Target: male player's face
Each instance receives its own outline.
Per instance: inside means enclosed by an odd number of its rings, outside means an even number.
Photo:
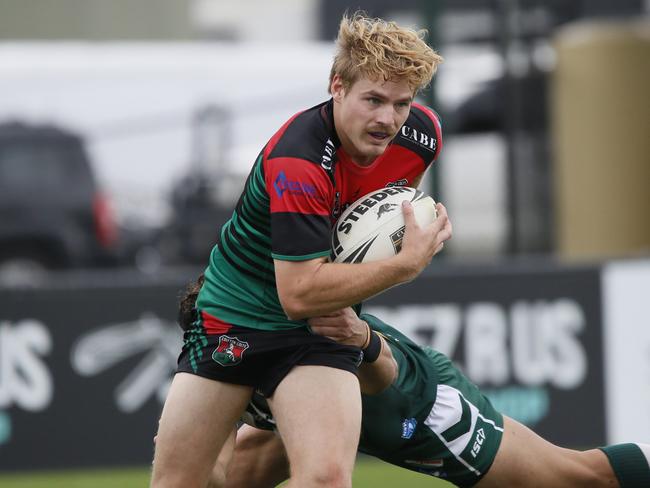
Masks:
[[[405,122],[409,114],[411,103],[414,95],[406,80],[394,81],[374,81],[362,77],[346,90],[336,74],[332,81],[331,89],[334,100],[334,120],[338,136],[345,151],[357,164],[364,166],[370,165],[377,157],[381,155]]]

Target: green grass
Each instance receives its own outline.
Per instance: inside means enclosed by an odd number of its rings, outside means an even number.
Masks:
[[[409,471],[375,459],[367,459],[358,462],[353,473],[353,487],[363,488],[452,488],[453,485],[433,477]]]
[[[32,473],[0,474],[0,487],[5,488],[144,488],[148,487],[150,468],[130,468],[129,469],[99,470],[60,471]],[[382,462],[374,460],[362,460],[357,463],[353,478],[353,487],[366,488],[448,488],[452,485],[434,478],[400,469]]]
[[[55,471],[48,472],[8,474],[0,475],[0,487],[5,488],[139,488],[148,487],[150,468],[130,468],[128,469],[101,470]]]

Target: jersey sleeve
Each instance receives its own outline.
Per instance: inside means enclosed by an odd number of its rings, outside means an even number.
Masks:
[[[407,137],[416,147],[424,162],[426,168],[438,158],[443,145],[442,130],[442,126],[440,116],[432,109],[426,106],[415,103],[412,104],[411,115],[407,123],[412,125],[410,133],[403,131],[402,135]]]
[[[331,222],[330,217],[333,188],[329,178],[320,166],[299,158],[280,157],[267,160],[265,168],[265,179],[267,191],[270,199],[271,235],[271,254],[274,259],[297,261],[312,259],[328,255],[330,251]]]

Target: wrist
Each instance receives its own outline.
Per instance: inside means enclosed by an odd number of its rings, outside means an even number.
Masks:
[[[375,332],[368,328],[369,332],[369,338],[366,345],[362,348],[363,356],[363,361],[367,363],[372,363],[376,361],[380,355],[383,347],[383,342],[380,336]]]
[[[362,350],[368,347],[369,344],[371,339],[371,332],[372,332],[367,322],[363,321],[363,322],[365,326],[365,337],[363,341],[359,346]]]
[[[398,280],[399,283],[406,283],[412,281],[420,273],[414,260],[409,253],[402,250],[393,257],[391,258],[396,268],[396,272],[399,277]]]

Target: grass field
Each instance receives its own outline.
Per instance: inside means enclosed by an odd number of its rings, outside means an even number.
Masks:
[[[32,473],[0,474],[0,487],[5,488],[147,488],[149,479],[149,468],[130,468],[128,469],[68,471],[44,472],[36,474]],[[451,485],[431,477],[409,472],[389,465],[380,461],[370,460],[362,460],[357,463],[353,479],[354,488],[449,488]]]

